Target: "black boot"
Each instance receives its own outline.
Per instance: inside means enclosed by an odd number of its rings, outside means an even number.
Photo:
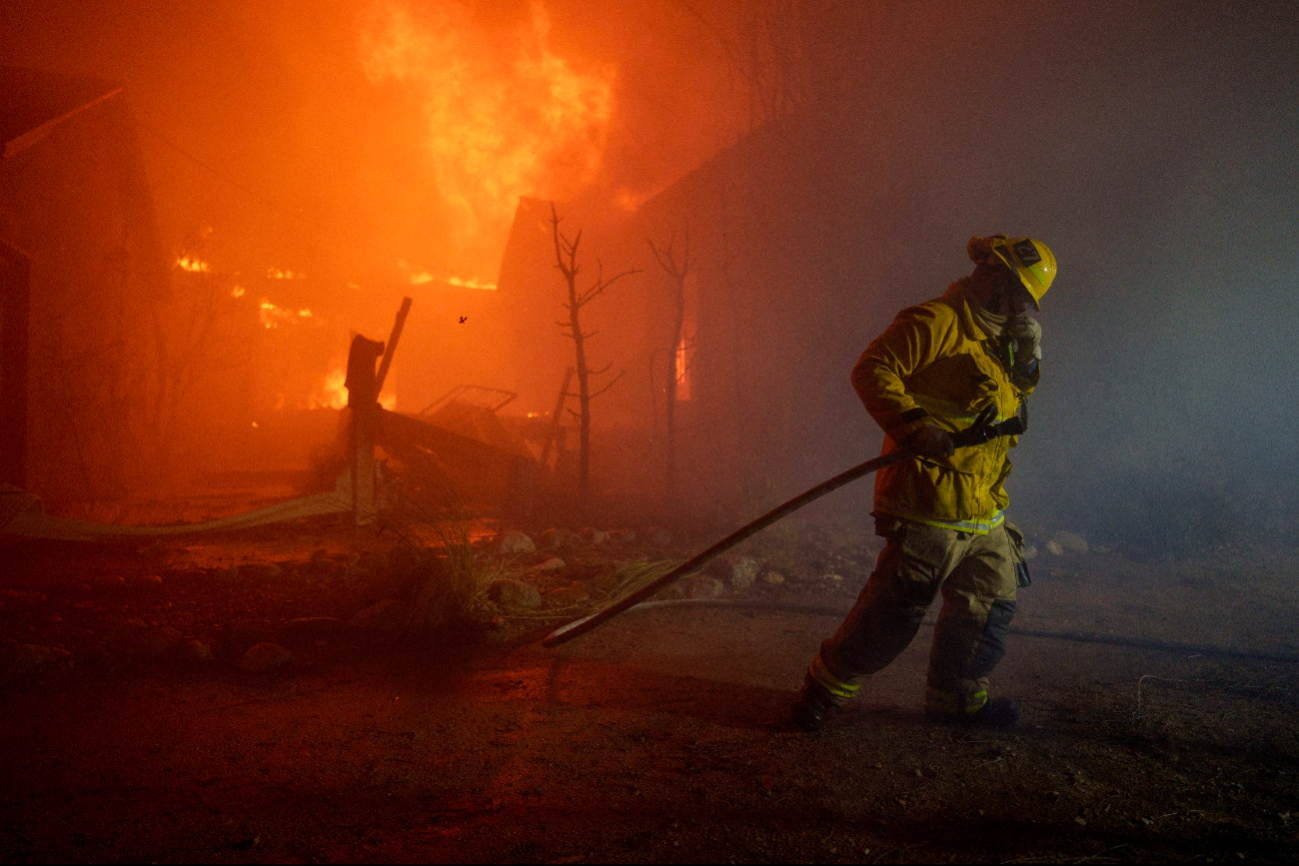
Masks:
[[[965,723],[972,725],[995,728],[1011,728],[1017,723],[1020,716],[1020,711],[1016,702],[1008,697],[997,697],[991,699],[977,712],[966,717]]]
[[[816,681],[809,678],[804,684],[798,695],[798,699],[792,710],[792,720],[804,733],[813,733],[823,728],[829,713],[836,705],[828,691]]]
[[[926,716],[934,721],[982,727],[1005,729],[1013,727],[1018,721],[1020,713],[1017,703],[1009,697],[997,697],[989,700],[975,713],[947,713],[930,710],[926,710]]]

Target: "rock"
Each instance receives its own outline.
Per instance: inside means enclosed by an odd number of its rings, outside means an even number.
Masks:
[[[264,620],[238,620],[228,623],[224,629],[223,640],[225,650],[232,656],[240,653],[250,646],[270,639],[273,629],[271,621]]]
[[[535,586],[520,581],[508,579],[499,579],[492,582],[489,586],[487,592],[489,598],[500,607],[510,609],[534,609],[540,607],[542,602],[540,593]]]
[[[238,663],[238,667],[245,672],[256,673],[264,673],[284,667],[292,662],[292,652],[285,648],[269,642],[261,642],[253,645],[243,654]]]
[[[580,583],[575,585],[558,589],[547,594],[544,599],[547,606],[554,607],[568,607],[590,600],[590,592]]]
[[[1049,553],[1056,556],[1061,555],[1064,553],[1063,547],[1054,540],[1049,540],[1046,544],[1046,548]]]
[[[826,583],[834,587],[842,586],[845,577],[836,573],[830,573],[823,576],[822,580]]]
[[[610,538],[609,534],[593,527],[584,527],[578,534],[582,541],[588,544],[599,546],[609,543]]]
[[[725,581],[730,578],[734,565],[741,557],[737,554],[723,554],[716,557],[706,564],[705,568],[705,572]]]
[[[148,625],[142,620],[134,618],[123,621],[112,628],[104,637],[105,643],[115,655],[125,655],[140,636],[148,629]]]
[[[59,648],[29,644],[12,644],[0,649],[0,683],[6,683],[47,670],[71,664],[72,654]]]
[[[541,572],[558,571],[566,568],[567,564],[562,558],[553,557],[530,569],[535,572]]]
[[[1085,539],[1078,535],[1067,531],[1058,531],[1053,537],[1052,541],[1065,552],[1084,554],[1088,552],[1088,545]]]
[[[652,546],[660,548],[670,547],[673,542],[673,537],[671,532],[661,527],[648,527],[643,530],[643,540]]]
[[[258,580],[268,580],[277,578],[281,576],[283,572],[282,568],[278,564],[272,563],[252,563],[241,566],[239,570],[240,575],[246,578]]]
[[[503,555],[511,555],[535,552],[536,547],[532,539],[523,532],[510,532],[501,537],[498,542],[498,552]]]
[[[44,593],[36,592],[25,592],[17,590],[4,590],[0,592],[0,598],[7,600],[11,600],[25,606],[32,606],[44,603],[47,599]]]
[[[348,620],[346,627],[351,630],[366,632],[376,632],[393,631],[399,627],[402,616],[401,604],[393,599],[384,599],[360,611]]]
[[[735,562],[731,570],[730,579],[731,587],[736,590],[746,590],[754,584],[761,569],[760,563],[755,559],[747,557],[742,557]]]
[[[705,574],[697,574],[687,577],[683,582],[683,594],[686,599],[709,599],[721,597],[725,591],[725,587],[722,581]]]
[[[763,576],[764,583],[774,586],[778,586],[784,584],[786,580],[785,576],[779,572],[775,571],[768,571]]]
[[[203,665],[211,663],[215,657],[212,648],[205,643],[196,639],[192,639],[185,642],[180,649],[179,656],[182,661]]]
[[[569,534],[566,530],[554,528],[551,528],[544,531],[538,536],[537,545],[543,549],[557,549],[567,545],[569,538]]]
[[[335,617],[303,617],[293,619],[280,628],[279,636],[287,642],[292,643],[319,639],[334,636],[342,626],[342,622]]]
[[[130,661],[155,661],[166,657],[179,647],[185,640],[184,635],[177,629],[165,628],[151,628],[137,635],[126,648],[126,654]]]

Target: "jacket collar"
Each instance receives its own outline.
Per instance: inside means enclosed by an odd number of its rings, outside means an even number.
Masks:
[[[961,278],[949,286],[942,297],[945,302],[955,310],[963,336],[974,342],[981,343],[989,339],[988,335],[979,327],[972,311],[970,303],[966,297],[965,290],[968,278]]]

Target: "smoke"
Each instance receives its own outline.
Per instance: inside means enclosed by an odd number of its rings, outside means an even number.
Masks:
[[[1296,341],[1299,337],[1299,179],[1296,170],[1299,17],[1292,3],[1136,3],[834,4],[634,4],[397,2],[260,3],[237,0],[215,4],[80,3],[54,7],[6,2],[2,62],[123,80],[137,116],[167,241],[248,289],[224,302],[313,310],[311,325],[384,335],[402,293],[417,297],[402,352],[437,362],[397,373],[414,406],[465,380],[508,384],[510,366],[526,365],[559,383],[564,346],[506,352],[507,331],[473,330],[496,315],[491,299],[449,294],[449,278],[493,282],[516,196],[555,197],[608,223],[637,205],[658,213],[716,173],[726,194],[689,211],[701,293],[728,299],[755,385],[725,384],[746,424],[744,449],[715,444],[765,467],[761,484],[792,491],[863,457],[880,438],[846,383],[853,361],[900,307],[934,297],[970,267],[962,252],[969,235],[1003,231],[1043,238],[1058,254],[1061,275],[1043,305],[1045,368],[1010,484],[1018,520],[1069,529],[1146,556],[1209,548],[1248,537],[1294,541],[1299,530]],[[656,285],[647,275],[644,288],[603,299],[598,325],[615,360],[619,323],[651,309]],[[622,266],[654,271],[641,235],[628,239]],[[631,374],[606,405],[650,407]],[[261,288],[245,279],[273,267],[309,276]],[[696,312],[701,376],[714,323]],[[318,383],[301,389],[305,401],[338,359],[312,357]],[[540,303],[526,313],[548,327],[558,310]],[[518,405],[549,407],[554,394],[525,395]],[[656,226],[661,243],[681,222]]]

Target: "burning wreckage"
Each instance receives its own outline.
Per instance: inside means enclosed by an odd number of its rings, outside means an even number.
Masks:
[[[326,464],[337,473],[333,490],[305,495],[262,508],[216,520],[171,526],[125,526],[70,519],[46,514],[38,497],[11,484],[0,486],[0,533],[32,538],[80,541],[98,541],[244,529],[326,514],[350,514],[358,527],[377,523],[381,511],[395,500],[392,472],[402,476],[402,494],[431,509],[494,514],[514,519],[527,518],[533,507],[539,461],[532,456],[522,438],[509,430],[496,413],[516,395],[499,389],[461,384],[413,416],[384,409],[378,401],[413,301],[405,297],[387,342],[373,341],[357,333],[349,347],[346,382],[348,401],[343,413],[343,430]],[[562,431],[552,422],[542,445],[543,460]]]

